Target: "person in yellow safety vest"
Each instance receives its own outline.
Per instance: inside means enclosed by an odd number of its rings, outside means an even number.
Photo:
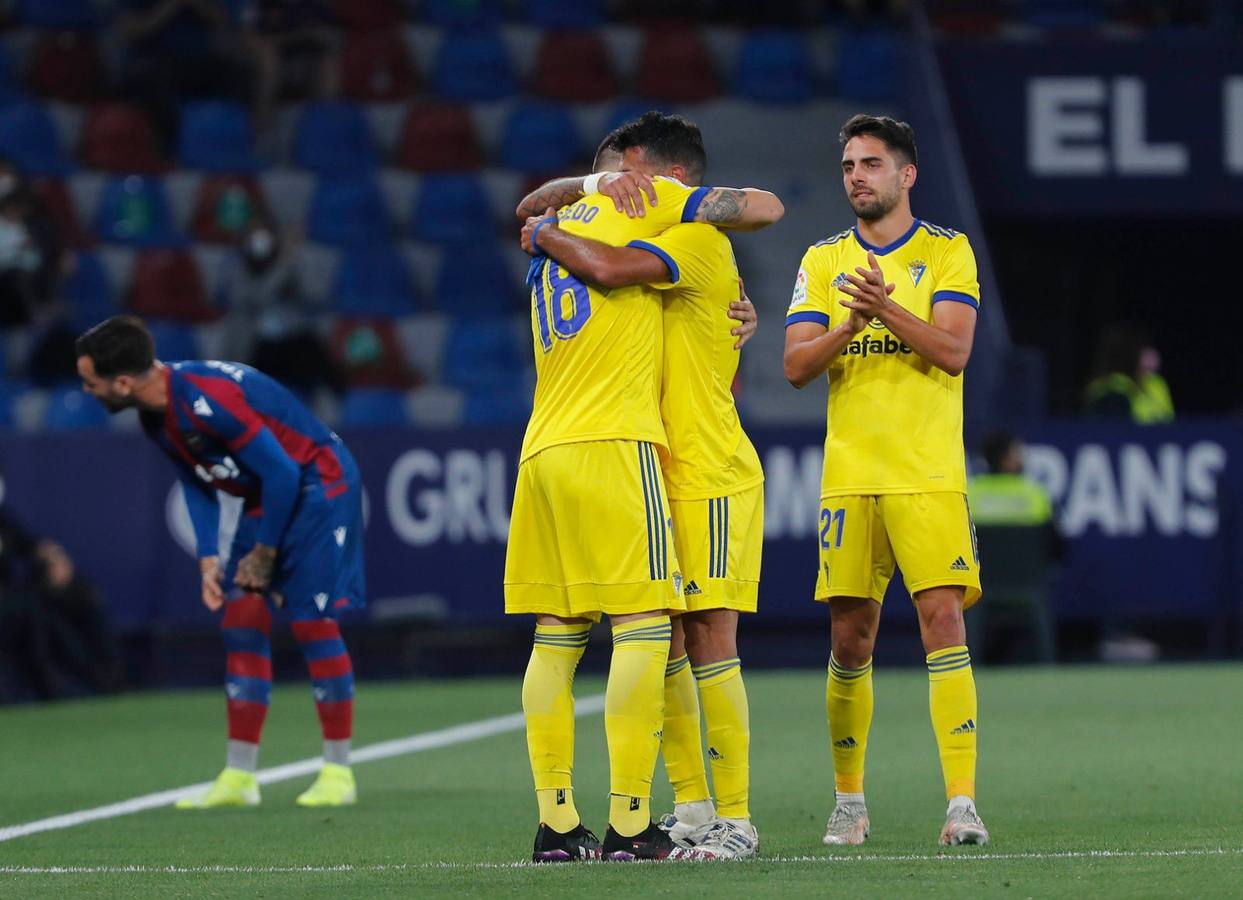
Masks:
[[[982,449],[989,471],[971,476],[968,485],[968,499],[974,524],[985,526],[1035,526],[1053,523],[1053,511],[1049,497],[1041,486],[1023,474],[1023,443],[1015,435],[998,431],[986,438]]]
[[[1174,418],[1174,408],[1168,385],[1159,373],[1160,357],[1149,334],[1139,326],[1128,323],[1116,323],[1102,333],[1097,349],[1094,378],[1085,388],[1084,403],[1085,414],[1094,418],[1125,419],[1144,425],[1171,422]]]

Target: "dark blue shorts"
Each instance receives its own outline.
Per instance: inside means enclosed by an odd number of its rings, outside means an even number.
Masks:
[[[344,471],[345,490],[329,499],[319,484],[304,487],[280,546],[268,599],[294,619],[333,618],[346,611],[365,608],[365,584],[363,550],[363,521],[361,479],[355,461],[343,444],[334,447]],[[232,584],[238,562],[255,546],[260,517],[244,514],[239,519],[224,576],[225,592],[233,597],[241,592]]]

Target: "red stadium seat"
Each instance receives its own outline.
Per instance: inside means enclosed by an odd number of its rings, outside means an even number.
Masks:
[[[331,355],[350,388],[386,388],[407,389],[422,383],[422,378],[407,365],[399,336],[392,320],[369,318],[343,318],[334,328],[331,343]]]
[[[348,30],[394,29],[400,26],[402,15],[399,0],[335,0],[335,16],[338,23]]]
[[[598,33],[593,31],[552,31],[545,35],[537,55],[538,60],[532,84],[534,94],[569,102],[599,102],[609,99],[617,93],[617,80],[611,66],[608,48]]]
[[[94,245],[94,238],[82,228],[74,203],[63,181],[56,178],[41,178],[32,180],[32,188],[44,206],[66,245],[73,248],[85,248]]]
[[[341,81],[344,95],[365,102],[385,102],[402,100],[416,93],[418,86],[417,74],[411,63],[406,45],[397,31],[378,30],[349,33],[341,57]]]
[[[107,87],[107,72],[94,37],[87,33],[67,30],[44,33],[33,48],[28,74],[28,84],[40,96],[72,103],[89,103],[104,95]]]
[[[714,98],[719,94],[720,86],[710,53],[697,29],[691,26],[648,28],[640,55],[636,91],[642,97],[673,102],[701,102]]]
[[[451,103],[429,102],[411,108],[404,125],[399,154],[400,166],[418,171],[471,171],[479,169],[483,164],[483,157],[473,119],[467,108]]]
[[[157,174],[167,171],[170,167],[162,155],[156,134],[146,114],[139,107],[119,102],[107,102],[92,106],[87,114],[82,136],[81,159],[89,167],[117,173]]]
[[[198,323],[211,321],[220,317],[221,311],[209,305],[201,273],[194,258],[189,251],[181,249],[155,249],[141,252],[135,259],[127,306],[132,312],[145,317],[169,319],[184,322]]]
[[[235,243],[257,214],[270,215],[261,187],[253,178],[233,175],[216,175],[204,178],[199,188],[191,221],[191,231],[198,240],[211,243]]]

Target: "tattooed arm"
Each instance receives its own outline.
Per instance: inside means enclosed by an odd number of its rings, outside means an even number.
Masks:
[[[784,206],[778,197],[770,192],[754,188],[740,189],[719,187],[711,189],[704,197],[695,216],[695,221],[711,224],[724,229],[743,231],[760,230],[780,220],[784,214]]]
[[[559,208],[584,196],[583,191],[584,176],[574,176],[551,180],[525,196],[519,204],[515,212],[517,218],[523,222],[531,216],[537,216],[548,207]]]

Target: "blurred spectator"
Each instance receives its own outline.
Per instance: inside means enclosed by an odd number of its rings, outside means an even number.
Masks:
[[[1096,349],[1094,376],[1085,389],[1084,409],[1087,416],[1094,418],[1128,420],[1138,424],[1156,424],[1174,420],[1174,409],[1169,389],[1159,371],[1161,360],[1149,333],[1142,327],[1133,323],[1121,322],[1108,326],[1102,333]]]
[[[274,220],[265,214],[256,213],[224,273],[221,288],[221,298],[227,304],[225,357],[248,362],[293,388],[308,392],[319,386],[340,387],[340,381],[324,344],[316,332],[313,318],[301,291],[295,266],[299,238],[282,234]]]
[[[245,45],[253,60],[256,72],[255,99],[256,126],[261,130],[270,125],[276,101],[281,98],[318,99],[334,94],[335,68],[332,64],[334,45],[331,10],[326,0],[248,0],[243,8],[242,17]]]
[[[118,0],[121,11],[116,21],[118,39],[123,47],[122,92],[147,108],[162,138],[166,157],[172,155],[176,146],[180,102],[187,97],[226,97],[247,103],[251,97],[251,74],[228,5],[222,0]]]
[[[51,298],[59,271],[62,245],[58,228],[22,174],[10,160],[0,159],[0,327],[27,324]]]
[[[77,575],[71,558],[57,542],[32,537],[15,518],[0,508],[0,700],[33,698],[50,700],[71,692],[116,691],[121,685],[120,658],[104,604],[92,583]]]
[[[348,388],[387,388],[405,390],[418,386],[422,381],[421,374],[410,368],[405,359],[397,333],[392,321],[375,318],[355,318],[340,321],[333,333],[332,346],[333,356]]]

